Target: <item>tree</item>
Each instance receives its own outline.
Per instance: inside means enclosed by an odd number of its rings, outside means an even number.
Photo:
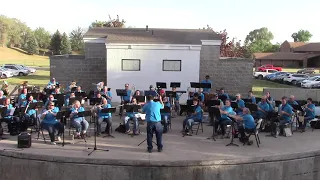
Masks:
[[[294,40],[294,42],[307,42],[311,39],[312,35],[308,30],[300,30],[297,32],[292,34],[292,36],[291,36]]]
[[[266,27],[262,27],[262,28],[251,31],[247,36],[245,40],[245,45],[251,53],[262,52],[269,52],[271,48],[272,50],[273,45],[272,45],[271,41],[274,37],[272,33]]]
[[[43,28],[42,27],[38,27],[34,32],[34,35],[37,41],[40,48],[42,48],[47,49],[50,45],[51,37],[50,33]]]
[[[84,34],[84,32],[82,28],[78,27],[78,28],[74,30],[71,32],[69,38],[70,36],[71,48],[74,51],[79,51],[83,50],[84,44],[83,40]]]
[[[62,37],[59,31],[57,30],[52,36],[50,44],[50,50],[52,50],[53,54],[56,55],[60,55],[61,53],[61,47],[62,49],[61,45]]]
[[[92,22],[90,28],[95,27],[118,27],[122,28],[126,26],[125,25],[126,21],[123,19],[120,21],[118,14],[116,19],[112,19],[110,15],[109,16],[109,20],[107,21],[98,21]]]
[[[33,55],[31,54],[37,54],[39,53],[38,49],[39,47],[36,39],[34,34],[32,33],[31,33],[27,40],[26,46],[26,50],[29,54]]]
[[[4,19],[0,16],[0,45],[3,47],[7,46],[6,45],[7,40],[7,36],[8,26]]]
[[[63,33],[61,40],[61,54],[71,54],[71,46],[70,42],[66,33]]]

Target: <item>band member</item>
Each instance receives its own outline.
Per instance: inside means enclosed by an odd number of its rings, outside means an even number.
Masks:
[[[70,98],[73,99],[71,98],[75,98],[75,93],[73,92],[69,94],[71,95],[68,97],[66,97],[65,102],[65,106],[69,106],[70,102]],[[101,95],[100,93],[100,97],[101,99]]]
[[[100,82],[96,84],[96,90],[97,92],[101,92],[104,86],[104,82]]]
[[[241,99],[241,95],[239,93],[237,94],[236,95],[236,100],[238,107],[236,111],[237,114],[241,114],[243,112],[243,108],[245,108],[245,102]]]
[[[20,120],[20,118],[9,113],[15,109],[10,102],[10,99],[8,98],[6,98],[4,102],[2,107],[5,108],[6,108],[5,115],[4,113],[3,120],[8,123],[8,128],[10,135],[15,135],[19,134],[21,129],[22,123]]]
[[[58,87],[58,82],[56,82],[55,78],[52,78],[50,82],[48,84],[46,88],[49,89],[55,89],[56,87],[57,85]]]
[[[228,116],[228,114],[234,115],[236,114],[233,110],[231,106],[231,102],[228,98],[225,102],[225,106],[223,106],[220,110],[221,118],[217,121],[215,123],[215,133],[220,125],[221,131],[221,139],[223,139],[225,135],[226,126],[231,124],[231,120]]]
[[[148,148],[147,148],[149,153],[152,153],[153,146],[152,141],[153,137],[153,133],[155,132],[157,141],[158,151],[159,152],[161,152],[163,149],[162,138],[163,128],[161,124],[161,120],[160,109],[164,109],[164,105],[161,97],[160,95],[159,100],[160,101],[156,102],[153,101],[154,97],[152,96],[148,96],[147,99],[147,104],[144,105],[142,111],[144,113],[146,113],[147,129],[147,140]]]
[[[71,112],[70,119],[71,117],[73,127],[77,128],[76,129],[76,133],[77,138],[80,138],[80,134],[81,136],[85,135],[87,130],[89,126],[89,124],[85,119],[84,117],[78,117],[78,113],[83,112],[85,111],[78,100],[77,99],[74,103],[73,107],[71,108]],[[81,131],[81,135],[80,133]]]
[[[246,138],[245,132],[248,133],[254,133],[255,127],[256,126],[255,123],[254,119],[250,114],[250,112],[248,108],[243,108],[243,113],[242,111],[241,116],[231,115],[233,114],[228,114],[228,116],[233,118],[238,121],[242,121],[241,125],[240,125],[238,130],[239,130],[241,137],[239,138],[242,143],[247,143],[247,141],[250,146],[253,142]]]
[[[315,106],[312,101],[312,98],[308,98],[307,100],[307,104],[304,106],[304,110],[306,114],[305,113],[304,121],[302,122],[299,121],[299,126],[302,132],[306,131],[305,130],[306,124],[311,120],[315,118]]]
[[[58,87],[56,87],[52,93],[53,94],[61,94],[60,88]]]
[[[112,94],[109,90],[108,92],[108,87],[106,86],[104,86],[102,91],[101,94],[103,97],[104,95],[107,100],[109,105],[110,104],[111,106]]]
[[[138,90],[136,90],[133,96],[134,99],[136,96],[141,96],[141,92]]]
[[[1,89],[0,92],[0,99],[5,99],[6,97],[4,94],[4,93]]]
[[[53,102],[57,100],[53,98],[55,97],[51,94],[51,96],[50,94],[46,101],[44,105],[46,108],[50,102]]]
[[[251,103],[256,104],[257,104],[255,96],[254,96],[252,91],[249,91],[248,94],[248,99],[252,100],[251,101]]]
[[[138,129],[139,131],[139,123],[138,118],[134,115],[138,113],[134,112],[126,112],[126,115],[124,119],[124,123],[126,127],[126,133],[129,134],[131,133],[130,128],[130,121],[133,121],[133,132],[131,132],[135,135],[139,134]],[[137,100],[134,98],[132,98],[132,103],[133,105],[137,105]]]
[[[200,101],[199,100],[200,104],[201,105],[204,103],[205,99],[204,92],[203,94],[203,89],[201,88],[199,88],[198,95],[198,97]]]
[[[161,113],[161,117],[163,126],[164,126],[163,131],[163,133],[166,133],[168,130],[168,126],[170,122],[171,118],[171,114],[169,113]],[[168,107],[170,110],[171,106],[171,105],[169,97],[166,97],[165,91],[162,88],[159,92],[159,96],[160,95],[162,100],[164,104],[164,106]]]
[[[227,94],[223,88],[221,88],[219,92],[219,99],[222,99],[220,100],[225,101],[226,99],[230,99],[228,94]]]
[[[132,97],[131,98],[132,93],[130,89],[129,88],[129,84],[125,84],[125,90],[127,94],[125,95],[127,96],[122,96],[121,99],[121,104],[123,104],[121,105],[126,104],[130,102]],[[123,107],[122,105],[120,108],[120,111],[119,115],[122,115],[123,111]]]
[[[175,97],[171,97],[173,98],[174,106],[175,110],[177,114],[180,112],[180,106],[179,102],[181,94],[179,95],[177,92]],[[176,87],[172,87],[172,92],[176,92]]]
[[[257,104],[258,108],[257,106],[258,111],[255,114],[255,118],[258,119],[266,119],[267,116],[269,111],[270,111],[269,106],[266,99],[268,98],[266,96],[262,96],[261,101]]]
[[[209,114],[210,120],[210,124],[209,122],[208,126],[213,126],[214,124],[214,119],[215,117],[211,109],[213,107],[208,107]],[[218,94],[216,93],[215,92],[211,100],[216,100],[220,101],[220,105],[215,105],[215,107],[220,109],[224,106],[223,105],[222,99],[221,101],[218,97]]]
[[[108,102],[107,99],[103,98],[102,99],[102,106],[99,107],[98,113],[97,130],[98,135],[102,134],[101,133],[101,126],[102,122],[106,122],[107,124],[105,131],[105,132],[108,136],[112,136],[110,135],[110,131],[112,124],[112,117],[111,113],[105,113],[101,112],[102,109],[111,108],[111,106]]]
[[[205,76],[205,80],[201,81],[201,83],[210,84],[211,84],[211,86],[212,88],[212,83],[210,79],[210,77],[211,76],[207,75]],[[211,92],[211,88],[206,88],[204,88],[203,91],[203,93],[210,93]]]
[[[298,104],[295,100],[295,96],[293,95],[291,95],[287,103],[292,106],[293,105],[298,105]]]
[[[27,118],[28,122],[32,122],[33,125],[37,124],[37,110],[38,110],[37,108],[33,109],[28,108],[26,114],[26,120]],[[37,101],[38,100],[34,100],[32,95],[30,95],[27,102],[26,103],[26,107],[27,107],[32,103],[36,103]]]
[[[291,122],[291,117],[293,113],[292,108],[287,102],[287,97],[283,96],[281,100],[282,101],[281,108],[279,110],[279,114],[280,114],[278,122],[273,121],[272,123],[273,125],[273,133],[274,137],[277,137],[278,135],[283,135],[283,129],[285,124]],[[280,130],[279,132],[278,128],[280,128]],[[280,134],[278,133],[280,132]]]
[[[187,135],[191,135],[190,134],[189,130],[192,128],[192,123],[197,122],[199,122],[203,120],[201,119],[203,111],[199,103],[199,101],[196,97],[195,99],[194,97],[193,102],[194,113],[190,114],[192,115],[187,116],[185,120],[183,122],[183,132],[187,134]]]
[[[7,81],[3,81],[3,83],[1,89],[2,90],[4,95],[7,96],[9,95],[9,89],[8,88],[9,86]]]
[[[267,99],[266,99],[269,106],[269,111],[273,111],[274,109],[273,103],[274,101],[270,94],[270,92],[266,92],[266,95],[265,95]]]
[[[77,86],[77,87],[75,92],[82,93],[80,92],[85,92],[81,90],[81,86]]]
[[[26,101],[27,95],[27,90],[25,87],[23,90],[22,88],[22,92],[19,96],[18,101],[18,106],[21,107],[22,105],[22,108],[25,101]]]
[[[53,102],[49,102],[43,111],[41,117],[43,119],[41,122],[40,126],[44,129],[46,129],[49,133],[50,138],[51,142],[52,145],[56,145],[55,140],[55,131],[58,131],[57,138],[58,141],[61,141],[61,136],[64,131],[64,125],[57,120],[56,117],[56,116],[59,111],[60,110],[56,107],[55,107]]]
[[[71,85],[67,86],[66,90],[65,88],[65,92],[71,93],[69,92],[71,92],[73,88],[77,87],[76,81],[74,80],[69,84]]]

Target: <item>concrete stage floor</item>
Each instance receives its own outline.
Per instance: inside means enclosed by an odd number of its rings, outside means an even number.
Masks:
[[[97,138],[97,148],[108,149],[109,153],[97,150],[88,157],[89,152],[88,147],[93,147],[94,143],[93,130],[93,124],[90,125],[90,133],[91,137],[87,139],[87,144],[82,140],[75,139],[73,144],[68,144],[63,147],[60,144],[56,145],[50,145],[48,135],[46,135],[47,141],[46,145],[42,139],[36,140],[37,133],[32,133],[32,147],[24,149],[17,149],[17,136],[4,135],[10,139],[0,141],[0,153],[5,154],[18,153],[22,155],[30,155],[34,158],[39,157],[52,157],[48,159],[64,159],[64,161],[68,161],[91,162],[107,164],[119,163],[125,165],[137,164],[172,165],[208,164],[230,164],[252,161],[271,161],[276,159],[289,158],[293,155],[304,154],[308,152],[314,152],[320,149],[319,137],[320,131],[316,129],[313,133],[309,128],[305,133],[295,132],[292,137],[280,137],[276,138],[270,137],[266,137],[267,133],[260,133],[260,137],[261,143],[258,149],[253,135],[251,138],[255,143],[250,146],[243,146],[238,139],[233,140],[240,147],[226,146],[230,141],[230,139],[219,139],[219,135],[215,141],[206,139],[212,134],[212,126],[208,126],[204,122],[204,134],[200,130],[198,135],[188,136],[182,137],[181,133],[183,117],[179,116],[172,119],[172,129],[167,133],[163,135],[163,141],[164,149],[162,153],[157,152],[157,147],[154,145],[153,153],[146,153],[147,145],[145,141],[141,146],[136,146],[146,138],[146,124],[140,126],[141,134],[137,136],[132,136],[113,131],[114,138]],[[118,116],[113,116],[113,130],[116,129],[121,121]],[[65,133],[66,142],[71,142],[68,128]],[[105,122],[102,126],[104,130]],[[154,135],[154,142],[156,140]]]

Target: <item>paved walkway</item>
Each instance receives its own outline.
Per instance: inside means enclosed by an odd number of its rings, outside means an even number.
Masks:
[[[146,142],[140,146],[136,146],[146,138],[146,125],[140,125],[142,134],[132,137],[128,135],[116,132],[112,132],[115,138],[97,138],[98,148],[109,149],[109,152],[97,151],[90,156],[86,155],[91,151],[86,148],[93,147],[94,141],[93,137],[87,139],[87,144],[80,140],[75,140],[75,144],[67,145],[64,147],[46,144],[40,139],[36,141],[37,133],[32,134],[32,147],[30,148],[21,150],[16,148],[17,142],[17,137],[13,137],[6,135],[9,139],[0,141],[0,150],[5,149],[5,151],[18,151],[22,153],[38,154],[56,156],[102,159],[127,160],[167,161],[172,162],[177,161],[196,160],[228,160],[243,159],[255,157],[270,157],[278,155],[284,155],[315,151],[320,149],[319,137],[320,135],[320,129],[313,132],[309,129],[304,133],[294,133],[292,137],[277,137],[279,138],[265,137],[266,133],[260,133],[261,144],[259,149],[255,143],[250,146],[242,146],[238,139],[235,139],[235,143],[240,147],[226,146],[230,141],[230,139],[217,139],[217,141],[207,140],[206,138],[211,136],[212,127],[204,124],[204,133],[199,132],[197,135],[182,137],[181,133],[183,117],[177,117],[172,119],[172,129],[167,133],[163,135],[164,151],[160,153],[156,151],[156,147],[154,147],[154,152],[150,154],[146,152]],[[120,121],[119,116],[113,117],[113,130],[119,125]],[[66,134],[66,141],[70,142],[67,129]],[[254,136],[250,139],[254,140]]]

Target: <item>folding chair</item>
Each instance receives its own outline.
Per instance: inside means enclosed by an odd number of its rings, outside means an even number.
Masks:
[[[195,125],[199,125],[197,126],[196,135],[197,135],[199,130],[201,130],[203,134],[203,112],[202,110],[200,121],[198,122],[194,122],[192,123],[192,127]],[[193,128],[191,128],[191,132],[193,133]],[[201,129],[200,127],[201,125]]]
[[[40,134],[41,132],[44,142],[45,143],[46,143],[46,139],[44,133],[43,134],[43,129],[41,125],[40,119],[41,118],[37,117],[37,121],[39,125],[39,129],[38,133],[37,140],[39,140]]]
[[[263,120],[261,119],[259,119],[256,124],[256,126],[253,132],[251,133],[247,136],[246,135],[246,139],[248,139],[248,141],[244,143],[243,142],[243,147],[249,140],[249,139],[254,132],[256,142],[258,147],[259,147],[259,144],[261,144],[260,139],[258,133],[259,135],[259,130],[261,126]]]

